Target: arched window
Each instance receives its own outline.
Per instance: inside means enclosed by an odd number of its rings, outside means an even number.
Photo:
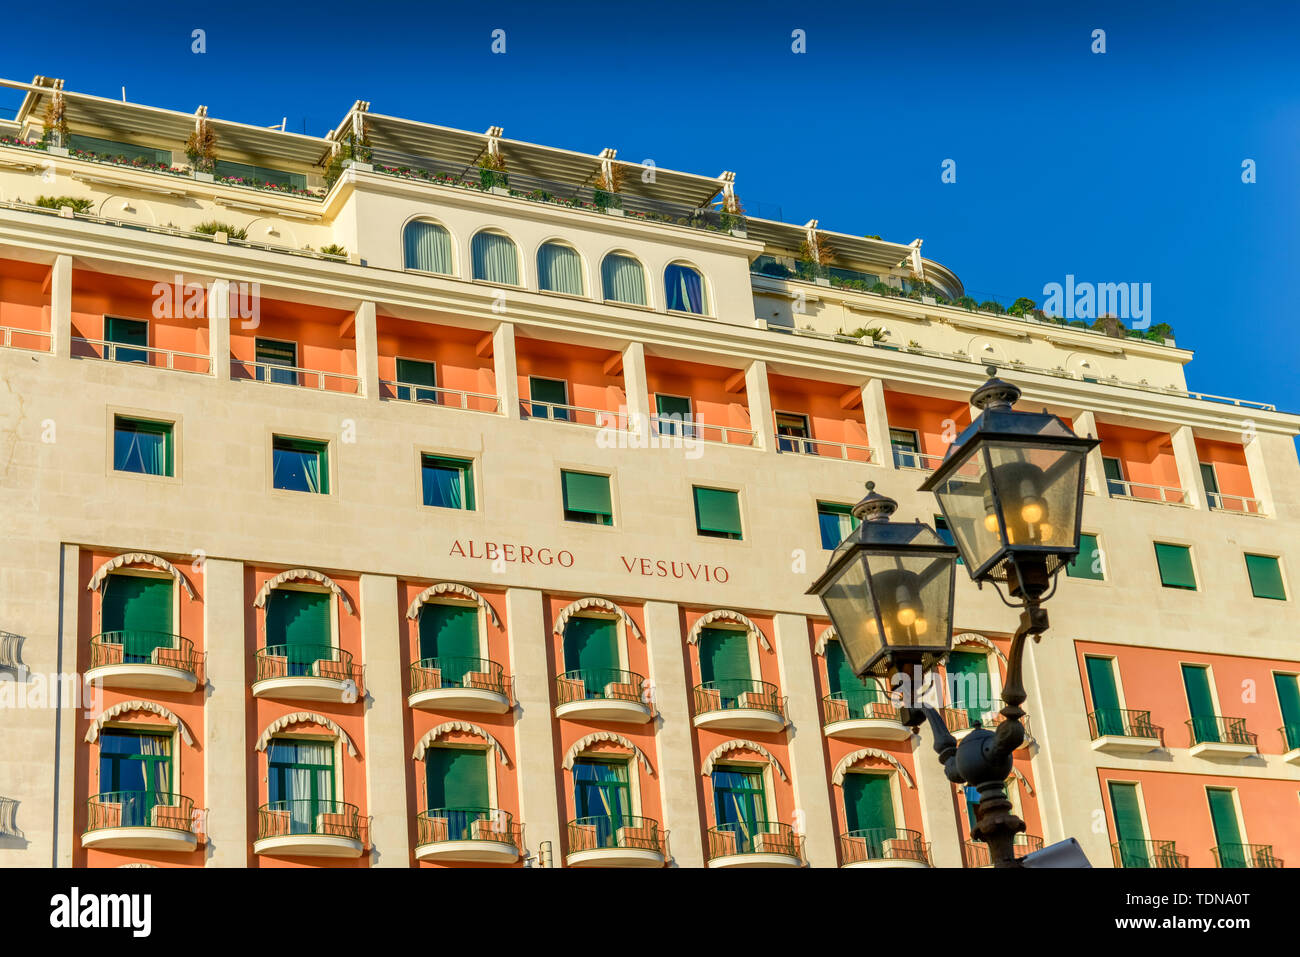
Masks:
[[[669,265],[665,271],[665,294],[666,308],[671,311],[685,312],[704,316],[708,310],[702,274],[696,268],[683,264],[675,263]]]
[[[647,305],[646,287],[644,270],[638,260],[628,255],[620,253],[609,253],[603,259],[601,269],[603,296],[604,300],[643,306]]]
[[[546,242],[539,248],[537,258],[538,280],[539,288],[543,290],[580,296],[584,294],[584,286],[581,257],[573,247],[557,242]]]
[[[519,285],[519,271],[517,251],[514,242],[504,234],[484,231],[474,235],[471,246],[473,279],[508,285]]]
[[[407,225],[404,231],[404,268],[445,275],[454,275],[454,269],[450,235],[444,227],[427,221],[413,221]]]

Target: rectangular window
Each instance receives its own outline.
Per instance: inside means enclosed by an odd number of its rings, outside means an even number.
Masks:
[[[561,470],[564,517],[566,521],[612,526],[613,518],[609,476],[604,475]]]
[[[776,429],[778,440],[778,450],[782,452],[800,452],[816,454],[816,449],[806,440],[810,438],[810,428],[807,416],[798,414],[775,412]]]
[[[1099,737],[1105,735],[1126,735],[1125,727],[1116,678],[1114,658],[1085,656],[1085,667],[1093,708],[1094,734]]]
[[[1253,597],[1279,600],[1286,600],[1286,592],[1281,573],[1279,559],[1275,557],[1249,554],[1244,555]]]
[[[822,545],[824,549],[834,550],[840,543],[858,524],[858,520],[851,515],[851,506],[818,501],[817,512]]]
[[[843,789],[847,829],[851,833],[861,831],[869,832],[860,836],[865,837],[869,844],[869,852],[880,856],[876,849],[886,841],[895,839],[895,819],[890,774],[856,772],[844,774]]]
[[[279,489],[324,494],[329,494],[328,443],[324,442],[273,436],[273,487]]]
[[[109,316],[105,316],[105,341],[115,344],[107,357],[120,362],[149,363],[147,350],[148,342],[148,325],[146,321]],[[122,348],[126,346],[137,346],[143,348]]]
[[[574,761],[572,774],[574,788],[575,810],[578,823],[594,829],[593,846],[600,847],[614,846],[615,837],[632,811],[629,780],[629,770],[627,761],[600,760],[592,758],[579,758]]]
[[[1122,496],[1128,494],[1126,485],[1124,481],[1124,474],[1121,460],[1113,457],[1103,457],[1103,463],[1109,494],[1113,496],[1117,495]]]
[[[306,176],[302,174],[222,160],[218,160],[215,165],[214,173],[215,177],[241,180],[255,184],[267,184],[294,189],[306,189]]]
[[[173,423],[114,416],[114,469],[118,471],[169,477],[174,475]]]
[[[456,818],[464,816],[464,811],[489,809],[488,752],[476,749],[435,747],[426,750],[426,803],[428,809],[452,810],[462,813],[451,815],[451,833],[462,839],[469,839],[468,829]]]
[[[692,413],[691,398],[659,394],[655,394],[656,415],[656,431],[662,435],[682,435],[686,437],[694,437],[695,432],[691,425]]]
[[[1222,502],[1219,496],[1220,489],[1213,463],[1199,463],[1200,472],[1209,507],[1214,508],[1221,507]]]
[[[341,809],[334,804],[334,753],[332,744],[310,740],[272,739],[267,749],[268,761],[268,810],[287,817],[289,834],[309,834],[317,831],[320,814],[337,813]]]
[[[1121,866],[1125,868],[1144,868],[1150,866],[1150,854],[1142,815],[1141,802],[1137,784],[1111,781],[1108,786]]]
[[[478,608],[473,605],[425,603],[421,609],[419,619],[419,659],[440,670],[441,685],[447,687],[461,687],[466,673],[482,671]]]
[[[572,418],[570,412],[566,407],[569,403],[567,381],[562,379],[551,379],[533,376],[529,377],[530,401],[529,415],[534,418],[550,418],[559,421],[568,421]]]
[[[942,540],[947,544],[956,547],[955,538],[945,518],[941,515],[934,515],[934,526],[935,530]],[[957,565],[964,565],[964,559],[959,555],[956,560]]]
[[[1183,664],[1181,669],[1190,718],[1193,743],[1212,742],[1220,742],[1219,723],[1216,714],[1209,666]]]
[[[423,504],[427,506],[475,511],[472,464],[469,460],[425,454],[421,458]]]
[[[706,536],[738,540],[743,539],[738,491],[698,487],[693,487],[695,509],[698,534]]]
[[[77,134],[71,134],[67,145],[71,150],[94,153],[101,157],[131,163],[137,163],[172,166],[172,154],[170,150],[161,149]]]
[[[153,807],[173,805],[170,747],[172,738],[168,735],[148,734],[118,729],[104,729],[100,736],[99,786],[102,802],[120,805],[120,816],[115,823],[124,827],[148,827],[154,823]]]
[[[734,834],[738,853],[753,852],[755,848],[752,843],[754,836],[767,822],[767,805],[762,772],[755,769],[735,766],[720,766],[713,771],[711,777],[714,793],[714,805],[716,827],[720,832]]]
[[[434,362],[396,358],[396,375],[398,384],[395,390],[398,399],[437,403],[438,397],[436,386],[436,367]]]
[[[1155,543],[1155,550],[1161,582],[1164,587],[1191,590],[1197,590],[1197,585],[1189,546]]]
[[[1234,788],[1206,787],[1206,794],[1214,833],[1219,866],[1238,868],[1248,866],[1246,850],[1242,840]]]
[[[1294,674],[1275,673],[1273,677],[1283,723],[1282,732],[1287,752],[1300,749],[1300,677]]]
[[[1104,567],[1098,544],[1098,536],[1083,532],[1080,536],[1080,544],[1079,553],[1071,563],[1066,566],[1066,573],[1068,577],[1092,580],[1104,580]]]
[[[106,645],[119,645],[123,663],[154,664],[154,649],[173,647],[173,580],[169,577],[148,577],[132,574],[117,573],[108,575],[104,584],[101,611],[100,641]]]
[[[294,342],[257,338],[255,342],[255,357],[256,361],[255,378],[259,381],[269,381],[274,383],[298,385],[297,373],[293,371],[297,366],[297,344]]]
[[[919,433],[913,429],[891,428],[889,432],[895,467],[920,468],[919,451],[920,453]]]

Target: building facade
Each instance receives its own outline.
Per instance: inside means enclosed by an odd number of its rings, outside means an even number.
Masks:
[[[82,95],[38,76],[15,120],[0,127],[0,626],[0,866],[987,866],[966,794],[945,780],[928,740],[903,728],[884,690],[855,678],[808,587],[845,531],[867,480],[900,502],[898,518],[936,521],[934,498],[915,490],[971,416],[968,398],[991,361],[1037,405],[1102,443],[1089,457],[1083,550],[1052,598],[1052,630],[1026,654],[1030,733],[1007,787],[1027,826],[1023,850],[1075,836],[1098,866],[1271,866],[1300,859],[1300,662],[1295,633],[1300,418],[1257,403],[1188,392],[1183,368],[1193,355],[1161,334],[1118,335],[969,299],[955,274],[908,245],[744,216],[732,175],[699,176],[505,139],[379,115],[358,101],[329,137],[310,137]],[[954,650],[944,667],[948,724],[959,733],[994,719],[1015,615],[958,573]]]

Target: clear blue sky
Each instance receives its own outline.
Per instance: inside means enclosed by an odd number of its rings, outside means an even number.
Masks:
[[[819,219],[825,228],[906,242],[922,236],[926,254],[954,269],[972,292],[1042,299],[1042,286],[1073,274],[1082,281],[1152,283],[1152,322],[1170,322],[1180,344],[1199,352],[1187,373],[1194,390],[1268,401],[1300,412],[1293,279],[1300,256],[1300,83],[1300,4],[1152,4],[1140,11],[1125,3],[870,3],[711,2],[470,4],[317,2],[287,7],[232,0],[204,11],[167,3],[129,8],[111,4],[10,5],[0,41],[0,75],[27,80],[36,72],[64,78],[76,89],[189,111],[202,102],[217,116],[320,134],[333,126],[356,98],[378,111],[478,131],[500,124],[510,137],[589,151],[615,146],[621,158],[707,174],[736,170],[738,193],[747,205],[778,206],[787,220]],[[191,54],[191,30],[206,30],[207,53]],[[489,52],[494,28],[506,30],[507,54]],[[1242,184],[1241,163],[1256,160],[1258,183]],[[1107,53],[1091,53],[1091,32],[1105,29]],[[807,53],[790,52],[794,29],[806,30]],[[939,181],[945,158],[957,163],[957,183]]]

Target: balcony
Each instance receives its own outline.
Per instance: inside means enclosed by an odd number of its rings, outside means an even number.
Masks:
[[[194,823],[194,804],[192,799],[171,793],[147,791],[101,792],[89,799],[87,825],[81,839],[82,847],[88,849],[188,852],[199,846]]]
[[[709,868],[744,867],[799,867],[803,865],[801,853],[801,840],[790,825],[764,821],[751,822],[736,822],[710,827],[709,832]]]
[[[1282,760],[1295,765],[1300,765],[1300,725],[1286,725],[1279,729],[1282,738],[1285,751]]]
[[[183,692],[192,692],[197,684],[198,661],[191,641],[177,635],[137,631],[113,631],[98,634],[91,639],[90,660],[85,676],[86,681],[112,688],[125,688]]]
[[[1113,865],[1118,868],[1180,868],[1184,869],[1188,867],[1188,855],[1176,852],[1175,841],[1125,839],[1112,843]]]
[[[869,828],[849,831],[839,836],[843,868],[930,868],[929,845],[925,843],[920,831],[892,828]]]
[[[256,652],[256,678],[252,687],[253,696],[284,700],[305,700],[335,703],[351,703],[357,700],[358,688],[351,653],[329,645],[292,644],[268,646]]]
[[[962,708],[943,708],[942,713],[945,723],[953,737],[959,741],[966,737],[977,726],[992,731],[1005,720],[998,711],[986,711],[978,718],[972,719],[968,711]],[[1027,749],[1033,742],[1028,716],[1021,719],[1021,723],[1025,730],[1024,739],[1017,750]]]
[[[510,697],[502,665],[486,659],[457,657],[424,658],[411,665],[408,705],[413,708],[431,711],[455,711],[504,714],[510,707]]]
[[[1263,515],[1261,503],[1258,499],[1216,492],[1207,492],[1206,495],[1208,507],[1210,511],[1222,512],[1259,517]]]
[[[422,861],[508,864],[517,861],[522,843],[522,826],[515,823],[513,815],[500,809],[482,808],[441,808],[422,811],[417,817],[416,859]]]
[[[628,431],[628,415],[616,411],[567,404],[549,403],[526,399],[520,399],[520,417],[525,420],[532,419],[545,420],[598,429],[612,429],[618,431]]]
[[[894,467],[900,469],[910,469],[928,472],[935,471],[943,461],[943,456],[923,453],[903,446],[893,445],[892,450]]]
[[[985,842],[973,840],[966,840],[963,847],[964,866],[968,868],[977,868],[992,867],[992,859],[988,846]],[[1017,860],[1043,848],[1043,839],[1037,836],[1022,833],[1014,835],[1013,852]]]
[[[869,446],[802,437],[776,433],[774,438],[778,452],[789,453],[870,464],[874,462],[874,450]]]
[[[381,398],[390,401],[398,401],[458,410],[500,415],[500,401],[497,395],[470,391],[424,386],[416,386],[388,380],[380,380]]]
[[[70,353],[72,358],[136,364],[157,368],[199,374],[209,374],[212,360],[208,355],[136,345],[127,345],[105,340],[73,336],[71,340]]]
[[[654,435],[662,437],[659,444],[667,444],[663,439],[673,440],[678,438],[685,440],[735,446],[755,447],[757,433],[750,429],[730,426],[711,424],[695,420],[684,421],[682,417],[669,414],[662,415],[655,413],[650,416],[651,429]]]
[[[1148,502],[1184,507],[1190,507],[1187,492],[1180,488],[1116,479],[1106,479],[1110,498]]]
[[[1192,717],[1186,722],[1189,730],[1190,755],[1215,759],[1232,759],[1258,754],[1257,735],[1247,730],[1245,719],[1219,716]]]
[[[1152,724],[1150,711],[1118,709],[1100,709],[1089,713],[1088,718],[1093,750],[1114,754],[1145,754],[1164,747],[1163,729]]]
[[[336,393],[355,394],[360,393],[360,379],[352,374],[231,358],[231,375],[234,380],[253,381],[304,388]]]
[[[643,724],[650,720],[651,712],[644,690],[644,679],[641,675],[617,669],[568,670],[556,679],[557,703],[555,714],[557,718]]]
[[[854,741],[891,740],[898,741],[910,739],[912,730],[900,723],[898,709],[888,702],[867,700],[860,694],[837,692],[823,698],[824,734],[830,738]]]
[[[642,817],[622,816],[616,820],[606,817],[583,817],[567,823],[568,850],[565,861],[567,867],[662,867],[666,860],[664,835],[657,820]]]
[[[268,803],[259,808],[257,835],[254,845],[254,853],[259,855],[301,857],[358,858],[363,850],[359,810],[355,805],[331,800],[296,799]]]
[[[695,727],[706,728],[773,732],[782,730],[786,723],[782,700],[775,684],[747,679],[722,679],[697,685],[693,690],[694,712],[693,723]]]
[[[1211,850],[1217,868],[1260,868],[1279,869],[1283,868],[1283,861],[1275,857],[1272,845],[1248,844],[1231,844],[1214,846]]]

